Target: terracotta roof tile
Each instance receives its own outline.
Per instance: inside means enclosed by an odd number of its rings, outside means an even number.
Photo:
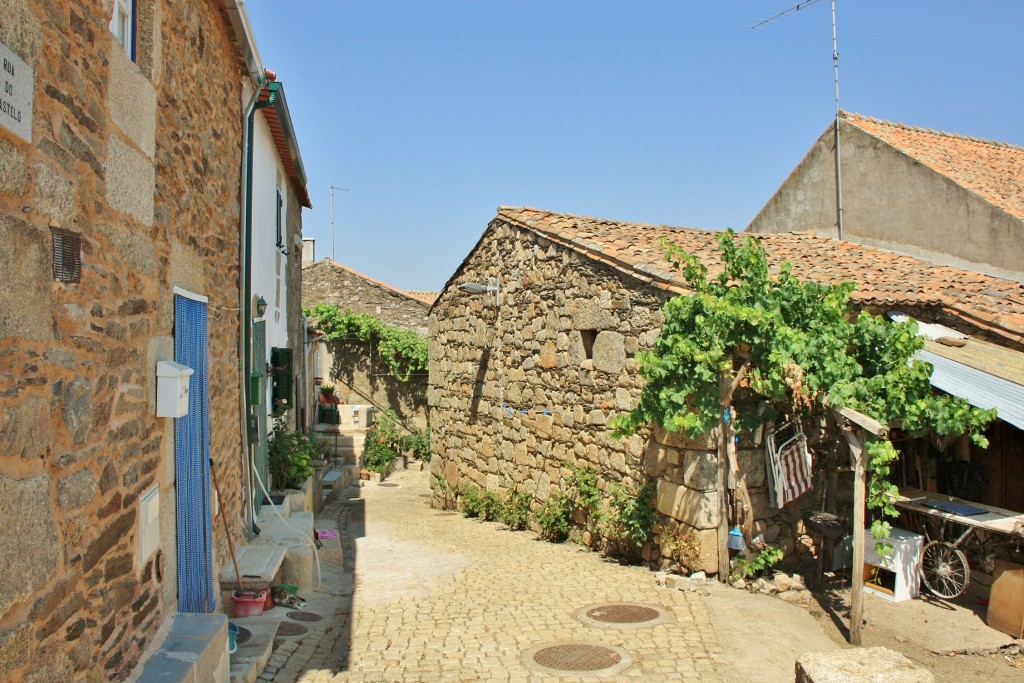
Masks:
[[[1018,218],[1024,218],[1024,148],[1016,145],[909,126],[842,111],[840,116],[849,123],[882,140],[907,155]]]
[[[909,304],[939,308],[978,327],[1017,342],[1024,342],[1024,283],[967,271],[849,242],[804,233],[758,234],[772,263],[777,265],[785,261],[792,263],[794,274],[801,278],[823,283],[855,282],[859,285],[852,298],[859,303],[892,305]],[[669,269],[661,244],[665,237],[690,253],[699,256],[713,273],[719,266],[717,243],[718,231],[624,222],[555,213],[533,208],[501,207],[496,218],[561,244],[591,259],[605,263],[644,282],[673,291],[685,291],[685,284],[679,273]]]

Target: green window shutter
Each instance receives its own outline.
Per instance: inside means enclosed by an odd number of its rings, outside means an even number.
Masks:
[[[271,352],[271,360],[273,381],[272,386],[272,397],[275,409],[282,406],[290,409],[293,405],[292,396],[293,374],[292,349],[272,347]]]
[[[282,210],[283,204],[282,195],[280,187],[276,187],[276,246],[280,248],[284,246],[284,241],[282,219]]]

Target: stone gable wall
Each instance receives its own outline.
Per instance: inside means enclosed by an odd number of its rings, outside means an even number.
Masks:
[[[427,382],[426,375],[413,376],[407,383],[396,380],[370,343],[353,339],[335,341],[324,345],[322,362],[316,371],[326,380],[336,384],[336,395],[342,403],[371,404],[381,409],[390,408],[410,426],[425,430],[428,424],[426,397]],[[413,330],[422,335],[427,334],[429,306],[422,302],[400,294],[342,268],[335,267],[328,258],[304,267],[302,273],[302,298],[304,307],[310,307],[322,302],[337,304],[341,310],[372,314],[389,325]]]
[[[456,489],[469,483],[504,494],[523,489],[534,495],[536,505],[546,500],[568,473],[567,464],[582,465],[598,470],[602,489],[615,480],[640,484],[650,478],[656,480],[656,505],[661,531],[693,535],[702,545],[697,568],[716,574],[719,495],[717,488],[717,431],[695,440],[658,429],[618,441],[611,436],[610,420],[636,406],[642,383],[634,354],[652,347],[663,320],[661,310],[666,294],[616,270],[497,220],[431,312],[429,400],[432,435],[432,471]],[[741,434],[738,455],[754,502],[757,533],[790,552],[808,548],[799,515],[815,501],[810,493],[782,511],[768,507],[763,448],[747,433]],[[456,289],[459,282],[486,282],[495,277],[501,278],[501,307],[494,306],[494,295],[469,294]],[[661,566],[671,564],[668,546],[663,544]]]
[[[8,247],[0,257],[6,283],[0,290],[0,501],[0,680],[93,681],[121,680],[129,674],[166,614],[176,610],[173,454],[173,420],[155,417],[155,365],[173,357],[173,285],[209,296],[211,448],[225,496],[220,502],[232,520],[240,516],[240,470],[238,384],[238,198],[241,145],[240,77],[237,49],[221,5],[210,0],[182,3],[140,0],[138,64],[131,63],[114,42],[109,29],[110,2],[11,0],[5,3],[0,40],[33,67],[34,102],[31,144],[0,130],[0,238]],[[53,280],[51,225],[72,229],[82,236],[82,275],[80,284]],[[161,548],[143,563],[138,557],[138,497],[158,485],[161,499]],[[214,528],[219,568],[226,546]]]
[[[422,302],[398,293],[342,268],[334,267],[329,259],[324,259],[304,267],[302,274],[303,290],[302,297],[303,307],[311,307],[319,303],[337,304],[342,311],[348,310],[354,313],[368,313],[376,316],[389,325],[415,330],[423,335],[427,334],[429,306]]]
[[[469,483],[506,493],[521,487],[543,502],[557,487],[569,464],[587,465],[602,472],[602,487],[612,480],[641,481],[646,434],[619,440],[611,438],[609,420],[635,406],[641,385],[635,353],[652,345],[661,322],[663,295],[620,273],[496,220],[460,272],[458,282],[501,280],[501,306],[494,306],[494,295],[462,292],[452,283],[435,306],[431,318],[429,401],[432,430],[433,471],[454,486]],[[585,347],[593,339],[590,359]]]

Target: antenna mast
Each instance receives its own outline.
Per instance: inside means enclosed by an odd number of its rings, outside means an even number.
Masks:
[[[330,186],[331,194],[331,217],[332,239],[332,261],[335,261],[335,230],[334,207],[334,193],[336,190],[341,191],[349,191],[345,188]]]
[[[836,223],[839,239],[843,239],[843,212],[840,151],[840,127],[839,123],[840,115],[839,92],[839,57],[837,45],[836,12],[836,0],[831,0],[831,5],[835,99],[834,144],[835,173],[836,185]],[[767,18],[761,19],[748,28],[759,29],[768,24],[776,21],[784,16],[817,4],[821,0],[807,0],[795,4],[787,9],[777,12]]]

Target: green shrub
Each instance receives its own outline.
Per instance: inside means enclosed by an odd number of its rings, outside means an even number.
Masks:
[[[680,573],[688,574],[697,569],[699,565],[701,546],[700,538],[692,533],[683,531],[681,527],[667,528],[661,532],[659,540],[663,555],[666,550],[672,563],[671,569]]]
[[[754,578],[771,571],[771,568],[783,558],[784,552],[776,546],[768,545],[755,552],[749,549],[734,558],[730,574],[730,580],[736,580],[742,578]]]
[[[415,458],[424,462],[429,462],[431,457],[430,434],[430,430],[421,431],[414,429],[411,434],[405,437],[405,448],[412,451]]]
[[[459,499],[460,508],[464,516],[468,518],[476,518],[480,517],[483,511],[483,504],[480,490],[475,484],[469,484],[461,488]]]
[[[500,518],[511,530],[524,530],[528,525],[533,497],[529,492],[520,490],[512,493],[509,497],[502,509]]]
[[[298,488],[314,472],[310,462],[317,454],[317,447],[306,435],[299,432],[291,432],[287,430],[284,418],[279,418],[274,420],[274,428],[268,444],[268,466],[274,488]]]
[[[613,483],[609,488],[609,495],[605,512],[602,516],[601,523],[602,531],[611,552],[630,562],[640,562],[642,549],[651,537],[655,518],[654,493],[653,482],[648,481],[637,491],[622,483]]]
[[[574,506],[573,501],[565,494],[560,491],[551,495],[545,503],[535,514],[535,520],[541,528],[541,537],[553,542],[562,542],[568,538],[572,523],[572,517]]]
[[[393,462],[398,455],[389,441],[386,434],[382,435],[376,425],[367,429],[363,462],[364,469],[379,473],[383,476],[387,476],[392,470]]]

